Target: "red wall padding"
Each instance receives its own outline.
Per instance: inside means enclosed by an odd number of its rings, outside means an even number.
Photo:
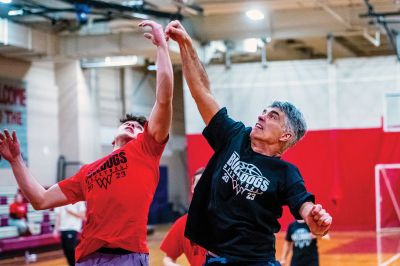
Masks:
[[[373,128],[371,129],[329,130],[309,131],[302,141],[283,155],[284,159],[295,164],[300,170],[304,178],[308,190],[315,194],[317,202],[322,204],[333,216],[333,230],[375,230],[375,203],[374,170],[375,165],[381,163],[400,163],[400,132],[392,133],[383,132],[381,128]],[[212,154],[211,149],[201,134],[187,135],[188,172],[190,177],[200,167],[205,165]],[[294,219],[286,209],[281,220],[282,229],[286,230],[288,223]]]

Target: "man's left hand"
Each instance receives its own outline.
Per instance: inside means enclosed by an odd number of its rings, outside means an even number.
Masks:
[[[326,234],[331,226],[332,222],[332,218],[330,214],[325,211],[320,204],[315,204],[317,205],[313,205],[307,216],[305,220],[311,231],[313,235],[320,237]]]

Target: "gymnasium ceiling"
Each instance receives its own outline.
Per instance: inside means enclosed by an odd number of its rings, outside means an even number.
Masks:
[[[256,61],[260,59],[261,50],[266,48],[268,60],[327,58],[327,36],[330,36],[334,58],[359,56],[370,56],[395,54],[396,33],[400,31],[400,0],[245,0],[123,0],[13,0],[8,4],[0,4],[0,16],[19,25],[61,40],[62,46],[62,53],[77,57],[102,55],[101,49],[95,54],[85,50],[97,43],[109,40],[116,36],[140,35],[137,23],[144,18],[156,19],[165,25],[170,19],[181,19],[187,29],[198,43],[215,47],[210,57],[212,62],[221,63],[225,60],[226,49],[230,50],[233,62]],[[133,52],[139,55],[146,55],[150,53],[145,49],[130,50],[119,47],[117,52],[104,49],[104,56],[129,54]],[[249,38],[258,38],[257,52],[249,52],[244,49],[244,40]],[[262,20],[250,20],[246,15],[246,11],[256,9],[265,14]],[[7,49],[0,49],[1,54],[7,53],[18,56],[18,51]],[[24,51],[23,55],[37,56],[37,53]],[[10,16],[10,10],[17,11],[16,15]],[[78,50],[73,52],[71,46]],[[81,42],[86,43],[84,48]],[[100,35],[104,39],[98,39]]]

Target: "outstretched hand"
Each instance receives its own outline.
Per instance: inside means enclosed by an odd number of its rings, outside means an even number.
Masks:
[[[168,41],[170,37],[171,38],[179,44],[183,44],[186,40],[190,40],[190,36],[189,35],[186,31],[185,29],[180,22],[181,21],[175,20],[173,21],[172,21],[167,25],[165,29],[165,34]]]
[[[0,132],[0,156],[1,156],[5,159],[11,163],[13,161],[19,158],[21,153],[20,150],[20,145],[15,131],[12,132],[12,137],[10,134],[7,129],[6,130],[5,128],[4,133]]]
[[[148,32],[144,33],[144,37],[151,40],[153,44],[157,46],[161,46],[165,45],[166,47],[166,38],[163,29],[161,25],[153,21],[149,20],[145,20],[140,23],[139,22],[139,27],[144,27],[148,26],[151,27],[151,32]]]
[[[315,204],[311,209],[309,213],[305,219],[307,224],[309,227],[312,233],[313,234],[317,236],[321,236],[325,235],[328,231],[332,223],[332,218],[330,214],[325,211],[320,204]]]

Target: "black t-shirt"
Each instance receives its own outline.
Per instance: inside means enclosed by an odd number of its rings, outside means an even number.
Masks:
[[[255,152],[251,149],[250,136],[251,128],[246,128],[243,123],[232,120],[227,114],[226,108],[222,108],[212,119],[203,132],[214,153],[196,187],[189,211],[185,236],[194,242],[214,253],[234,261],[250,262],[275,260],[275,233],[279,231],[280,225],[277,219],[282,216],[282,206],[287,204],[296,219],[302,219],[298,211],[305,201],[314,201],[314,196],[307,192],[302,178],[298,170],[295,166],[276,157],[269,157]]]
[[[317,241],[316,239],[312,237],[310,230],[306,223],[302,222],[295,221],[289,225],[288,230],[286,236],[286,240],[293,243],[293,253],[291,261],[291,266],[318,266],[319,264]]]

